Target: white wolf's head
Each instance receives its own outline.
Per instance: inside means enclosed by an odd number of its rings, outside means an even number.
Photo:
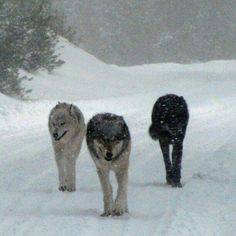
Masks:
[[[77,131],[78,133],[79,122],[78,117],[75,112],[75,107],[72,105],[67,104],[63,103],[63,106],[57,105],[52,111],[49,118],[49,127],[52,138],[55,142],[59,142],[60,141],[65,143],[69,141],[73,136]]]

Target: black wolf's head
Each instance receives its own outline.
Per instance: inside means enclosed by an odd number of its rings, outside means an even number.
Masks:
[[[163,122],[162,127],[166,130],[171,134],[173,135],[177,135],[179,133],[183,132],[183,131],[186,126],[186,115],[184,114],[179,113],[175,112],[174,114],[168,114],[165,118]]]
[[[159,134],[164,132],[166,131],[170,134],[174,136],[175,136],[182,133],[184,135],[188,122],[189,116],[187,104],[183,97],[172,94],[168,94],[159,98],[158,99],[154,105],[152,113],[152,123],[149,130],[150,135],[153,139],[157,139]]]

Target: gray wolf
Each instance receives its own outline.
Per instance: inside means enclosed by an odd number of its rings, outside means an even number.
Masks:
[[[104,212],[101,216],[117,215],[117,216],[121,215],[126,212],[128,212],[127,197],[128,170],[129,166],[129,159],[131,147],[131,139],[129,130],[123,118],[114,114],[108,113],[104,113],[102,114],[97,114],[88,122],[87,129],[86,139],[88,148],[96,167],[98,176],[100,181],[104,197]],[[117,194],[115,202],[113,202],[112,187],[109,179],[109,175],[110,171],[114,171],[118,183],[118,187]]]
[[[149,129],[149,133],[152,139],[157,140],[158,138],[160,145],[164,160],[166,172],[166,177],[167,183],[173,187],[182,187],[180,180],[181,178],[181,167],[183,147],[183,143],[188,123],[189,117],[188,107],[186,102],[182,96],[178,96],[173,94],[168,94],[159,98],[154,105],[152,112],[152,123]],[[172,158],[172,163],[170,160],[169,145],[173,145]]]
[[[65,103],[59,103],[50,112],[48,125],[55,156],[55,158],[58,170],[59,182],[59,191],[67,191],[71,192],[76,190],[76,160],[80,152],[82,142],[86,132],[86,129],[83,115],[79,108],[74,105]]]

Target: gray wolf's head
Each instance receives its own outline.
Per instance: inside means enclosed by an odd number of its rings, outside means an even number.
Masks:
[[[76,109],[77,109],[74,105],[70,105],[65,103],[59,103],[58,105],[53,108],[50,114],[49,119],[49,128],[52,139],[56,142],[61,141],[67,143],[72,137],[78,130],[79,121],[78,118],[79,118],[76,113]]]
[[[103,158],[107,161],[109,162],[113,160],[113,159],[117,157],[122,150],[124,142],[122,141],[124,140],[119,140],[114,138],[113,140],[107,139],[94,139],[94,143],[96,152],[98,155],[98,156]]]
[[[102,114],[98,114],[93,117],[89,122],[87,128],[87,142],[88,144],[92,143],[93,148],[95,151],[98,157],[103,158],[109,162],[113,160],[117,157],[124,151],[128,144],[130,140],[130,136],[128,128],[122,117],[109,113]]]

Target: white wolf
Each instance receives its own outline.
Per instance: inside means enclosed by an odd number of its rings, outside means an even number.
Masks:
[[[127,126],[125,122],[121,116],[108,113],[95,115],[90,121],[87,126],[87,137],[86,137],[88,148],[90,152],[92,158],[96,166],[98,175],[100,180],[103,192],[104,198],[104,212],[101,216],[117,215],[121,215],[126,212],[128,212],[127,197],[128,170],[129,164],[129,159],[131,147],[131,140],[129,131]],[[114,206],[113,204],[112,187],[110,183],[109,176],[110,169],[115,172],[118,185],[117,195]]]
[[[86,131],[83,114],[75,105],[64,103],[60,103],[51,110],[49,117],[49,130],[54,150],[55,158],[57,165],[58,169],[59,183],[59,191],[67,191],[71,192],[76,190],[76,160],[79,154],[81,147],[82,142]]]

